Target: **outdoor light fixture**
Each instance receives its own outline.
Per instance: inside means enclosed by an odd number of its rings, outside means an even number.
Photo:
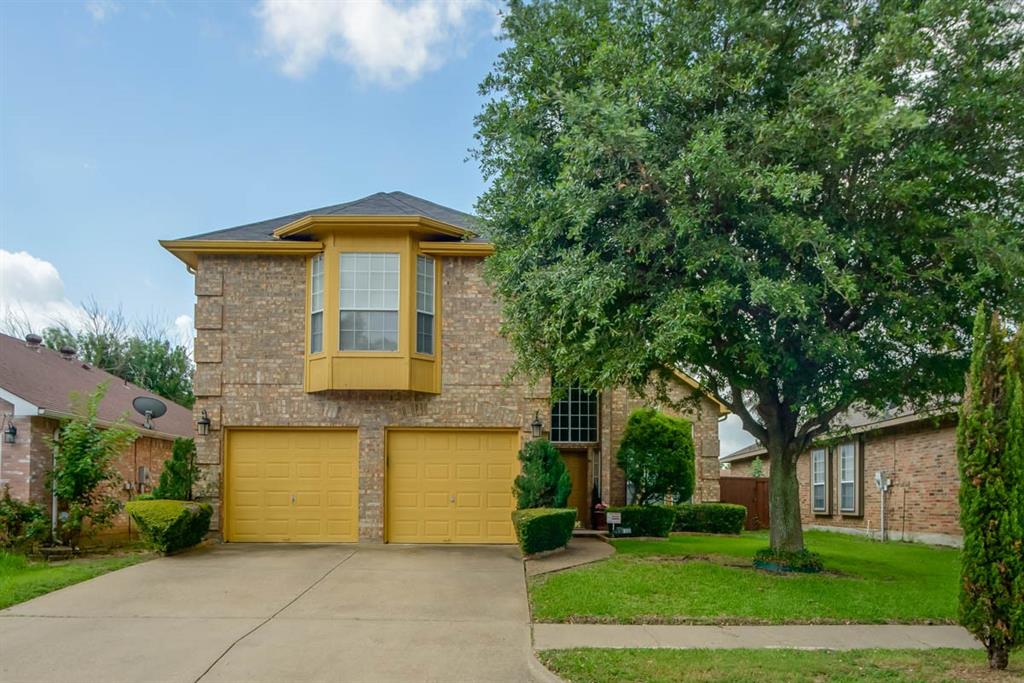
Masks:
[[[541,438],[543,425],[539,417],[539,411],[535,411],[535,417],[531,423],[532,435],[533,439],[537,439]]]
[[[9,423],[8,427],[4,431],[4,442],[8,444],[14,444],[16,440],[17,429],[13,423]]]
[[[200,417],[197,421],[197,433],[201,436],[205,436],[209,434],[210,425],[211,423],[206,409],[202,409]]]

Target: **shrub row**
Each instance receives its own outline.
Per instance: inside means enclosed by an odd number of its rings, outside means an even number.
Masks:
[[[512,512],[513,523],[520,546],[525,555],[565,547],[571,538],[576,520],[577,512],[576,508],[531,508]]]
[[[143,538],[148,545],[162,552],[167,553],[190,547],[202,541],[209,529],[209,525],[213,510],[209,504],[195,502],[171,500],[134,500],[126,504],[126,509],[136,523]]]
[[[696,504],[680,504],[675,506],[676,515],[673,530],[682,531],[724,534],[738,534],[742,531],[746,518],[747,510],[744,506],[725,503],[700,503]]]
[[[608,512],[616,512],[621,514],[621,524],[616,526],[629,529],[629,536],[666,537],[672,529],[675,521],[675,511],[672,507],[655,505],[653,506],[629,506],[609,508]]]

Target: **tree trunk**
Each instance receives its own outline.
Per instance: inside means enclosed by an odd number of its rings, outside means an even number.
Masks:
[[[769,446],[769,457],[771,465],[769,476],[770,542],[771,548],[776,550],[799,551],[804,549],[800,508],[800,500],[795,458],[790,457],[784,448]]]
[[[1003,645],[998,645],[990,642],[987,647],[988,653],[988,660],[990,669],[997,670],[1003,670],[1007,668],[1008,664],[1008,648]]]

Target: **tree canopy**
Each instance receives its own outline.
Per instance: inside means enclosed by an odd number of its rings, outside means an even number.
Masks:
[[[477,157],[490,184],[477,206],[497,253],[488,261],[488,275],[504,305],[504,332],[519,355],[516,370],[534,376],[556,373],[595,388],[622,383],[644,388],[653,373],[683,367],[741,418],[745,429],[766,446],[771,463],[772,546],[801,549],[795,458],[850,405],[881,409],[894,404],[922,405],[960,395],[968,360],[973,313],[980,301],[1019,321],[1024,295],[1024,32],[1020,5],[982,0],[759,2],[748,0],[542,1],[510,4],[502,26],[508,45],[480,87],[487,101],[477,119]]]

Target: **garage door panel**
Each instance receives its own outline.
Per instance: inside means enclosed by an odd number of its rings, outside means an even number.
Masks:
[[[387,539],[394,542],[455,543],[513,543],[514,539],[510,516],[514,506],[511,491],[512,481],[518,470],[516,455],[519,444],[519,431],[496,432],[488,431],[396,430],[388,432],[387,509]]]
[[[226,538],[230,541],[258,541],[329,542],[358,540],[358,441],[354,430],[245,430],[229,432],[227,460]]]

